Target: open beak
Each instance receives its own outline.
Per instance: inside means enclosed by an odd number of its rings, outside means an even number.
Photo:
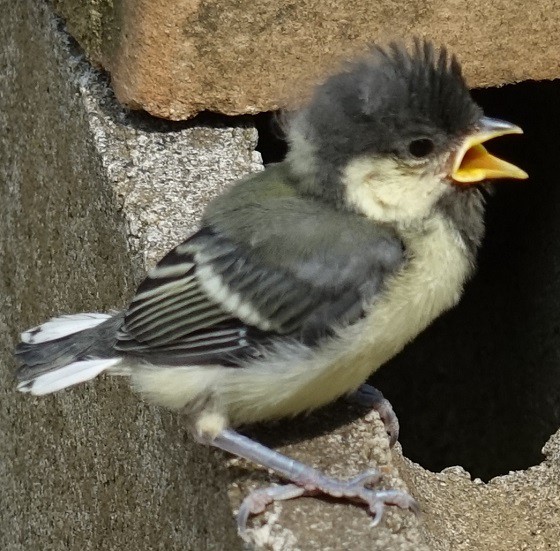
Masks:
[[[456,183],[467,185],[490,179],[505,178],[524,179],[528,178],[528,174],[516,166],[490,154],[482,144],[490,139],[509,134],[523,134],[522,128],[500,120],[482,117],[476,131],[468,136],[455,154],[452,168],[451,177]]]

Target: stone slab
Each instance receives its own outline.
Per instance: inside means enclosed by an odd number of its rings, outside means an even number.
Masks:
[[[557,39],[560,17],[556,0],[498,0],[491,2],[484,0],[428,0],[399,2],[392,0],[343,2],[314,0],[263,2],[231,0],[54,0],[55,9],[66,19],[70,31],[87,53],[91,61],[109,70],[118,99],[124,104],[169,119],[188,119],[202,111],[213,111],[230,115],[268,111],[299,101],[307,94],[310,85],[332,70],[340,60],[364,51],[370,42],[421,36],[449,46],[462,59],[469,84],[474,87],[496,86],[528,79],[540,80],[560,77],[560,52]]]

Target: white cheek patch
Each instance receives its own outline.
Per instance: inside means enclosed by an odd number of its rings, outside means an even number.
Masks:
[[[369,158],[361,157],[349,163],[343,173],[342,180],[346,188],[346,195],[348,203],[370,218],[383,222],[396,222],[404,224],[423,219],[428,216],[435,204],[448,188],[448,184],[438,175],[425,171],[410,169],[404,170],[392,159]]]

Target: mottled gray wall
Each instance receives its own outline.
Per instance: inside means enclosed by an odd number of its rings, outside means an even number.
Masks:
[[[141,201],[127,200],[126,185],[132,195],[138,171],[157,179],[157,163],[146,169],[139,131],[128,128],[136,119],[118,121],[100,102],[94,115],[93,99],[83,92],[89,79],[78,59],[72,55],[43,1],[0,1],[0,42],[0,550],[21,550],[234,549],[238,544],[226,491],[222,457],[189,441],[180,417],[141,404],[121,380],[101,380],[54,396],[35,398],[14,392],[12,349],[18,331],[57,313],[108,309],[122,306],[134,290],[134,282],[143,270],[146,243],[157,241],[159,233],[146,237],[140,212],[134,228],[132,211]],[[144,142],[158,140],[165,151],[167,141],[185,140],[189,137],[157,125],[145,133]],[[108,170],[107,161],[109,148],[131,175]],[[199,130],[207,139],[195,144],[203,159],[214,129]],[[185,218],[192,225],[199,210],[191,206]],[[238,161],[240,172],[249,170],[249,162]],[[104,131],[99,125],[99,118],[107,118]],[[121,187],[117,191],[111,178],[119,180]],[[246,150],[251,141],[238,140]],[[170,175],[161,174],[162,184]]]

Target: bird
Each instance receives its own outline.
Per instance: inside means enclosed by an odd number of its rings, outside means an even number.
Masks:
[[[489,153],[483,144],[493,138],[523,132],[517,125],[487,117],[472,98],[456,56],[427,40],[372,45],[358,58],[347,61],[315,88],[307,102],[284,119],[288,149],[285,159],[238,181],[207,205],[198,230],[164,256],[149,272],[126,308],[118,312],[63,315],[23,332],[16,347],[18,391],[42,396],[91,379],[102,373],[128,377],[133,389],[149,402],[185,413],[194,439],[273,470],[287,483],[258,489],[243,500],[236,518],[242,533],[251,515],[261,513],[273,501],[307,495],[327,495],[363,504],[377,524],[388,506],[418,511],[416,499],[402,490],[374,488],[382,476],[375,467],[349,480],[338,480],[263,445],[239,432],[239,427],[308,412],[346,395],[383,412],[393,444],[399,425],[387,399],[365,381],[442,313],[457,305],[465,284],[475,273],[476,256],[484,234],[484,191],[491,179],[527,179],[525,171]]]

